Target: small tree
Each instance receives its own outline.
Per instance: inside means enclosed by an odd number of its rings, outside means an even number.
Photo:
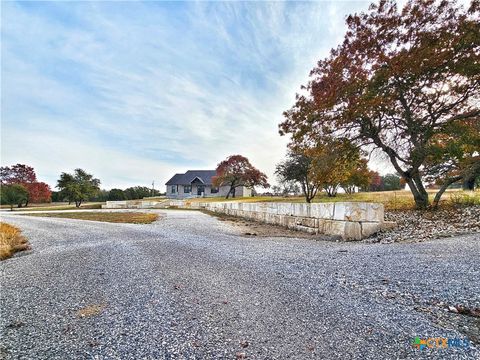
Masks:
[[[104,189],[100,189],[102,190],[97,191],[93,197],[89,197],[91,198],[88,200],[99,202],[103,202],[108,201],[109,191]]]
[[[276,185],[275,185],[273,186],[272,187],[272,191],[274,196],[278,196],[281,195],[282,191],[281,187]]]
[[[300,184],[303,194],[307,203],[310,203],[322,186],[322,183],[318,181],[318,177],[315,176],[314,169],[312,165],[312,159],[299,151],[296,152],[292,150],[287,155],[287,159],[276,166],[275,174],[278,176],[280,182],[283,184],[291,182],[296,182]]]
[[[382,176],[377,172],[373,170],[370,174],[368,187],[367,187],[366,191],[374,191],[372,192],[379,191],[383,191],[384,187],[383,180]]]
[[[17,184],[12,185],[5,185],[1,186],[1,202],[10,205],[11,211],[13,211],[13,206],[16,205],[21,208],[22,203],[27,200],[29,194],[27,190],[24,186]]]
[[[68,199],[69,203],[75,202],[76,207],[80,207],[82,202],[95,195],[97,191],[99,191],[100,180],[93,178],[93,175],[87,173],[83,170],[78,168],[79,169],[75,169],[74,174],[62,173],[59,180],[57,182],[57,186],[62,194],[63,198]]]
[[[353,145],[347,138],[337,138],[325,136],[318,139],[315,146],[306,150],[306,154],[311,158],[315,176],[315,180],[317,184],[322,184],[323,188],[329,197],[335,197],[341,184],[347,182],[352,171],[357,167],[360,160],[360,150]]]
[[[383,187],[385,191],[399,190],[402,189],[402,185],[401,178],[398,176],[394,174],[387,174],[383,176],[382,177]]]
[[[267,176],[252,165],[246,157],[239,155],[232,155],[225,160],[219,163],[216,170],[216,175],[213,179],[213,185],[217,187],[224,186],[229,186],[229,190],[226,196],[227,200],[231,194],[235,198],[235,189],[241,186],[245,186],[252,189],[256,186],[260,186],[265,188],[269,187],[267,180]]]
[[[464,189],[473,190],[476,178],[480,178],[480,117],[475,119],[465,120],[446,126],[442,134],[438,134],[433,138],[427,157],[426,164],[424,171],[427,180],[439,184],[440,188],[434,199],[433,206],[437,207],[442,195],[450,185],[461,181]]]
[[[29,194],[28,201],[34,203],[40,203],[51,202],[51,197],[52,193],[49,185],[43,182],[33,182],[35,183],[24,184]]]
[[[350,164],[349,169],[346,170],[347,174],[346,178],[342,181],[340,185],[344,190],[347,194],[351,194],[355,192],[355,188],[364,188],[368,186],[371,174],[371,172],[368,167],[368,161],[365,159],[359,159],[356,161],[352,161]]]

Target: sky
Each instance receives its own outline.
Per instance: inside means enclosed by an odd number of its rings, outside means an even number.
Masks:
[[[268,175],[271,183],[275,183],[274,166],[285,157],[288,138],[278,135],[278,124],[283,121],[282,113],[293,105],[296,95],[317,61],[327,56],[330,50],[342,41],[345,30],[345,16],[368,9],[369,2],[137,2],[1,2],[1,166],[22,163],[35,167],[38,178],[54,187],[61,172],[71,172],[76,168],[83,168],[101,180],[102,188],[148,186],[155,180],[155,187],[164,190],[164,184],[173,174],[191,169],[212,169],[228,155],[240,154],[249,158],[253,165]]]

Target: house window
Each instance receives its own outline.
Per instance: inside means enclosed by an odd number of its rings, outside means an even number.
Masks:
[[[176,185],[172,185],[174,186],[171,186],[171,192],[173,195],[176,191]]]
[[[184,188],[184,193],[190,193],[191,191],[191,185],[185,185]]]
[[[219,192],[219,188],[217,187],[213,187],[212,185],[211,190],[212,195],[214,193],[218,193]]]

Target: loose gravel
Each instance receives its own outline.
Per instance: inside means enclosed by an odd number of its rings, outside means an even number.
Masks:
[[[479,270],[480,235],[476,234],[427,242],[390,244],[342,243],[295,238],[254,238],[238,234],[235,228],[202,212],[177,211],[158,211],[164,215],[159,221],[148,225],[102,223],[67,219],[41,218],[4,214],[3,220],[20,227],[34,250],[1,262],[0,322],[1,340],[0,356],[9,359],[395,359],[447,359],[480,359],[478,318],[449,311],[452,305],[471,309],[480,308]],[[429,337],[469,338],[471,346],[466,349],[450,348],[417,350],[410,345],[414,336]]]
[[[386,211],[384,220],[393,221],[398,225],[395,228],[384,231],[364,240],[364,242],[379,242],[383,243],[404,242],[418,242],[454,236],[476,233],[480,233],[480,206],[477,206],[441,208],[437,210],[420,211],[416,210]]]

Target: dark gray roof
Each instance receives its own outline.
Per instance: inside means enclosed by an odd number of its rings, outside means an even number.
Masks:
[[[212,177],[216,175],[216,170],[189,170],[184,174],[175,174],[165,185],[189,185],[197,178],[201,180],[205,185],[212,185]]]

